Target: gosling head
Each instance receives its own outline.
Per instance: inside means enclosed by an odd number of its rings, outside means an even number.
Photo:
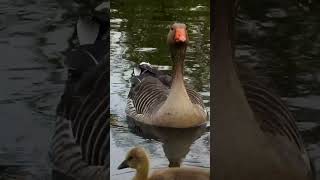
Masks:
[[[167,38],[167,42],[170,47],[175,46],[186,46],[188,44],[189,40],[188,34],[187,31],[187,26],[185,24],[181,23],[174,23],[174,24],[170,26],[170,29]]]
[[[130,168],[137,169],[147,168],[149,161],[148,163],[148,158],[147,154],[144,149],[145,148],[140,147],[136,147],[132,149],[127,153],[125,160],[119,165],[118,169]]]

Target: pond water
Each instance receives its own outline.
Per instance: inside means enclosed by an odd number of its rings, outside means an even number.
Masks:
[[[110,168],[112,180],[121,179],[128,179],[134,175],[133,169],[117,170],[118,166],[125,157],[126,153],[132,148],[136,146],[141,146],[148,150],[150,154],[152,168],[168,167],[169,160],[185,157],[181,166],[190,166],[209,167],[209,132],[201,130],[189,130],[186,132],[176,132],[152,129],[160,134],[162,141],[158,141],[148,136],[141,137],[139,133],[135,133],[129,129],[125,113],[126,101],[130,86],[130,79],[133,67],[142,62],[148,62],[169,73],[171,69],[171,61],[169,57],[169,52],[166,43],[166,38],[170,25],[176,21],[182,22],[188,24],[188,31],[190,39],[190,44],[187,51],[186,64],[186,81],[190,84],[194,86],[196,90],[202,94],[207,108],[209,111],[209,58],[210,42],[209,33],[210,29],[209,18],[209,1],[205,0],[197,1],[157,1],[131,0],[127,1],[117,1],[111,2],[111,50],[110,55],[111,63],[111,114],[112,118],[111,123],[111,161]]]

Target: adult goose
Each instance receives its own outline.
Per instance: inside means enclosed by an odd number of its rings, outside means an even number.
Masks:
[[[313,178],[311,165],[305,148],[304,147],[293,117],[288,109],[278,96],[263,84],[250,70],[233,63],[233,38],[234,4],[233,0],[216,0],[213,4],[213,32],[211,37],[213,37],[213,49],[212,78],[214,105],[213,117],[215,133],[212,140],[215,151],[212,161],[214,167],[213,172],[214,179],[225,180],[245,180],[249,179],[262,180],[309,180]]]
[[[175,168],[171,168],[161,169],[156,171],[149,175],[149,160],[148,156],[143,148],[139,147],[135,147],[129,151],[124,161],[119,165],[118,169],[131,168],[137,169],[136,170],[136,174],[133,180],[176,180],[180,179],[187,180],[209,180],[210,178],[210,171],[202,168],[190,167]]]
[[[183,77],[184,71],[184,61],[189,38],[187,32],[187,28],[185,24],[174,23],[171,27],[167,37],[167,41],[171,54],[171,58],[173,62],[173,70],[172,77],[164,74],[146,63],[141,63],[139,66],[140,73],[132,76],[132,86],[129,93],[127,105],[127,116],[141,122],[151,125],[163,127],[182,128],[194,127],[203,124],[207,119],[207,114],[200,94],[190,88],[185,86]]]

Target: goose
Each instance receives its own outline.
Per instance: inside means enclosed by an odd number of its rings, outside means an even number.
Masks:
[[[127,107],[127,116],[137,121],[147,124],[161,127],[182,128],[186,128],[198,126],[205,123],[207,119],[207,115],[201,95],[189,87],[185,86],[183,77],[184,71],[184,61],[189,38],[187,32],[187,25],[179,23],[174,23],[171,27],[167,37],[167,41],[171,54],[171,58],[173,62],[173,70],[172,77],[161,72],[147,63],[142,63],[138,66],[139,74],[134,74],[130,81],[132,85],[128,96]]]
[[[108,83],[108,73],[109,67],[107,58],[109,51],[107,43],[107,36],[102,34],[107,34],[107,29],[101,27],[108,27],[107,22],[99,21],[94,17],[86,19],[94,22],[87,24],[98,24],[98,31],[86,31],[90,34],[84,34],[78,33],[78,37],[80,45],[68,53],[66,60],[68,68],[69,74],[64,91],[57,108],[57,117],[51,143],[50,156],[53,167],[52,179],[77,179],[82,180],[93,179],[101,180],[109,178],[109,131],[110,127],[109,122],[109,95],[107,94],[109,86]],[[80,36],[94,37],[92,42],[85,41]],[[83,26],[78,26],[78,29]]]
[[[118,169],[131,168],[132,168],[136,169],[136,174],[133,179],[134,180],[174,180],[178,179],[193,180],[209,180],[210,178],[210,171],[202,168],[189,167],[173,168],[171,168],[161,169],[154,172],[149,176],[149,159],[147,154],[143,147],[135,147],[128,152],[126,157],[124,161],[119,165]]]
[[[309,180],[313,179],[313,173],[309,158],[299,133],[293,117],[288,108],[277,95],[254,74],[250,69],[233,62],[233,27],[235,13],[233,5],[234,0],[222,0],[213,2],[213,14],[212,21],[213,29],[211,36],[213,39],[213,49],[212,77],[211,82],[213,86],[212,93],[214,100],[213,117],[215,133],[212,139],[212,146],[216,148],[211,163],[214,164],[213,175],[214,179],[225,180],[246,180],[250,179],[261,180]]]

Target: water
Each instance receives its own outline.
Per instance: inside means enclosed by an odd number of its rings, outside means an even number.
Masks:
[[[128,125],[125,114],[126,101],[130,86],[129,80],[134,66],[144,61],[156,65],[161,69],[170,73],[171,67],[171,62],[166,42],[166,38],[170,25],[176,20],[187,23],[190,40],[190,45],[187,50],[186,67],[186,78],[187,82],[195,87],[195,89],[203,95],[207,107],[209,110],[209,51],[210,47],[209,34],[210,29],[209,18],[209,1],[205,0],[195,2],[189,1],[176,1],[172,2],[166,1],[144,1],[132,0],[128,1],[123,1],[111,2],[111,80],[111,112],[112,116],[111,143],[111,179],[130,179],[134,174],[133,169],[118,170],[116,169],[130,149],[136,146],[143,146],[150,152],[151,166],[154,169],[168,167],[169,160],[174,161],[185,156],[181,166],[187,166],[210,167],[209,153],[209,133],[204,129],[187,130],[183,132],[171,131],[167,129],[160,129],[149,127],[145,127],[136,131],[131,131]],[[157,134],[157,138],[150,136],[150,131]],[[141,130],[144,136],[142,137]]]

